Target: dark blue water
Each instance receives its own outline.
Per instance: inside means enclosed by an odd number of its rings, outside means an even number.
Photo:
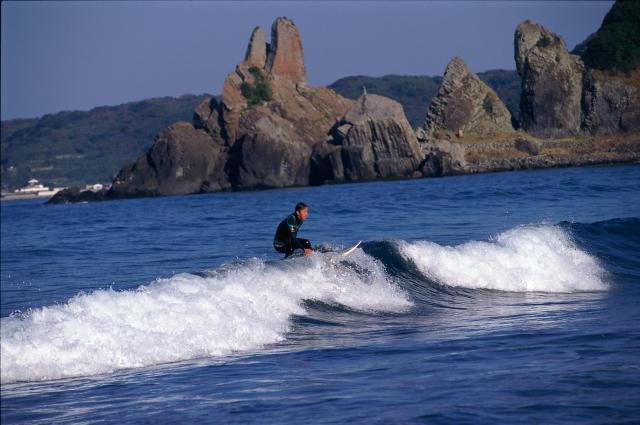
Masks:
[[[491,174],[406,181],[55,206],[45,206],[36,200],[1,203],[1,423],[300,423],[640,423],[640,165]],[[336,250],[363,239],[362,248],[346,258],[330,252],[280,261],[270,244],[277,223],[301,200],[310,205],[310,216],[299,234],[324,248]]]

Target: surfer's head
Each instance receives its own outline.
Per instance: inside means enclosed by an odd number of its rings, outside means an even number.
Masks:
[[[296,204],[295,209],[295,213],[297,218],[303,221],[307,219],[308,215],[308,208],[306,204],[302,202],[300,202]]]

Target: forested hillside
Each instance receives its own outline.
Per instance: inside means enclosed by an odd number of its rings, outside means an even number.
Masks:
[[[1,133],[2,191],[8,191],[25,184],[29,178],[36,178],[45,184],[59,186],[80,185],[99,182],[110,182],[112,178],[126,162],[131,162],[152,144],[156,135],[170,124],[180,120],[191,121],[194,109],[207,95],[185,95],[185,96],[156,98],[114,106],[95,108],[89,111],[62,112],[46,115],[38,119],[26,119],[2,121]]]

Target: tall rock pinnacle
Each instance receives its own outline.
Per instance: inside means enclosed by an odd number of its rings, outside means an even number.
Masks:
[[[520,106],[520,121],[522,129],[539,137],[561,137],[579,133],[581,125],[581,99],[582,95],[584,66],[579,57],[569,53],[562,38],[543,27],[531,21],[525,21],[516,28],[514,45],[516,66],[522,80],[522,92]]]
[[[265,41],[265,34],[261,27],[256,27],[252,33],[245,57],[245,62],[259,67],[260,68],[264,68],[266,63],[267,55],[267,45]]]
[[[283,17],[279,17],[275,21],[272,27],[271,44],[268,55],[267,62],[267,70],[271,75],[278,76],[284,76],[296,84],[307,82],[307,77],[304,62],[304,56],[301,39],[298,29],[291,20]]]

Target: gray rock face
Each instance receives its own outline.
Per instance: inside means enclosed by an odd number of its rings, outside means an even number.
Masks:
[[[130,167],[124,167],[116,178],[108,194],[108,198],[124,198],[129,197],[171,195],[218,191],[231,188],[224,170],[226,154],[223,148],[213,140],[209,134],[202,130],[195,129],[191,124],[184,122],[177,122],[159,134],[153,146]]]
[[[448,64],[438,93],[431,103],[425,119],[424,129],[429,134],[433,134],[440,130],[456,133],[470,133],[485,136],[497,133],[512,132],[511,115],[506,107],[493,90],[470,71],[462,59],[457,57]]]
[[[452,143],[446,140],[439,140],[435,139],[421,145],[425,156],[425,160],[420,170],[424,177],[438,177],[448,175],[454,175],[464,173],[466,166],[465,155],[465,149],[460,143]]]
[[[107,190],[105,189],[95,192],[88,190],[81,191],[79,188],[67,188],[58,192],[45,203],[48,204],[66,204],[84,202],[89,202],[102,201],[107,199]]]
[[[342,120],[333,127],[331,141],[321,143],[315,147],[312,162],[312,182],[317,184],[326,181],[361,181],[382,179],[416,177],[423,156],[414,133],[405,116],[401,105],[393,100],[380,96],[363,94],[347,112]]]
[[[582,82],[584,66],[578,56],[570,55],[561,37],[530,21],[526,21],[519,25],[515,33],[515,59],[518,72],[522,79],[522,90],[520,108],[520,124],[522,129],[536,136],[545,138],[560,137],[578,134],[581,128],[581,112]]]
[[[311,155],[311,148],[304,143],[292,128],[289,122],[277,115],[265,113],[258,110],[254,110],[243,118],[248,122],[242,124],[252,128],[238,141],[233,153],[232,164],[234,187],[241,190],[248,189],[274,188],[305,185],[309,184],[309,159]]]
[[[205,100],[195,108],[193,119],[193,124],[194,128],[203,130],[210,134],[216,143],[223,144],[224,142],[222,134],[222,128],[220,122],[219,106],[214,97]]]
[[[640,70],[636,70],[635,75],[628,77],[621,75],[608,75],[596,70],[589,70],[586,74],[584,83],[583,104],[584,109],[583,126],[586,131],[594,135],[600,135],[631,131],[640,129]]]

